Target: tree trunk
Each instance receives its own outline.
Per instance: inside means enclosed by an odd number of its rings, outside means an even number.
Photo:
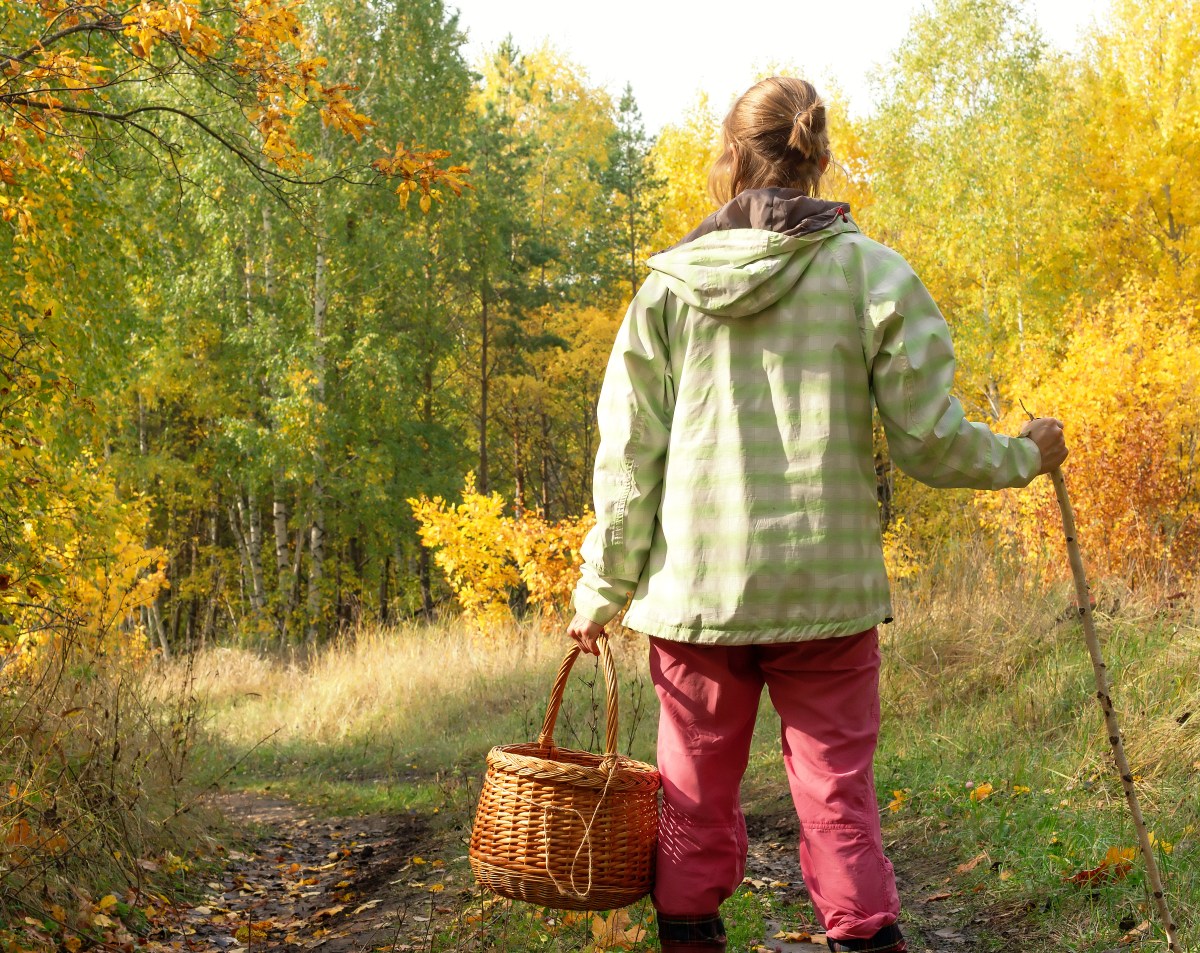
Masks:
[[[237,249],[239,256],[241,270],[244,317],[248,326],[252,320],[253,314],[253,274],[250,259],[250,252],[251,242],[248,235],[244,234],[244,239]]]
[[[631,193],[628,200],[629,218],[629,275],[631,290],[631,299],[637,295],[637,276],[636,257],[637,245],[636,222],[636,197]]]
[[[262,548],[263,544],[261,518],[257,500],[252,491],[248,493],[248,499],[244,499],[239,490],[235,503],[228,507],[230,527],[234,534],[246,574],[250,581],[250,603],[256,617],[261,615],[266,605],[265,585],[262,561]]]
[[[239,523],[239,514],[231,502],[227,507],[227,516],[230,528],[233,535],[242,570],[241,577],[244,596],[245,580],[251,574],[250,563],[246,538]],[[251,607],[252,611],[256,616],[260,608],[257,602],[257,594],[251,591]],[[241,503],[240,497],[238,503]]]
[[[290,577],[288,527],[288,505],[282,494],[281,478],[277,475],[273,482],[273,520],[275,555],[277,611],[280,611],[280,626],[281,632],[286,618],[282,611],[290,586]]]
[[[263,206],[262,215],[263,250],[263,289],[264,297],[268,303],[273,303],[275,295],[275,281],[273,263],[273,246],[272,217],[270,201],[265,201]]]
[[[549,453],[550,427],[548,415],[543,411],[540,416],[541,431],[540,474],[541,485],[540,492],[540,506],[543,518],[549,520],[551,516],[550,509],[550,464]]]
[[[522,517],[525,509],[525,496],[526,492],[521,429],[519,415],[519,411],[514,426],[513,442],[514,460],[514,514],[519,521]]]
[[[488,360],[489,338],[489,319],[486,277],[481,292],[481,344],[480,389],[479,442],[479,471],[477,475],[477,488],[480,493],[487,494],[489,485],[487,435],[488,427]]]
[[[389,590],[391,563],[391,557],[389,553],[384,555],[384,558],[380,573],[377,599],[379,620],[382,625],[388,625],[390,615],[389,604],[390,595]]]
[[[422,612],[426,620],[431,622],[433,618],[434,606],[432,595],[430,561],[429,550],[418,542],[417,565],[422,600]]]
[[[322,609],[322,590],[325,566],[325,468],[323,435],[318,434],[313,457],[313,478],[311,507],[312,519],[309,542],[310,566],[308,585],[306,639],[314,644],[322,633],[321,619]],[[325,331],[327,312],[327,260],[325,254],[323,233],[317,236],[313,298],[314,369],[316,378],[316,397],[321,409],[326,405],[325,370]]]
[[[285,623],[291,619],[299,604],[301,576],[300,572],[305,546],[305,539],[309,514],[306,513],[304,520],[297,529],[294,543],[292,547],[293,559],[290,575],[291,586],[284,616]]]
[[[163,660],[169,660],[172,656],[170,645],[165,628],[162,621],[157,599],[145,607],[145,612],[147,627],[153,641],[157,642],[162,652]]]
[[[1018,337],[1018,351],[1023,355],[1025,348],[1025,334],[1022,293],[1022,247],[1019,237],[1015,244],[1016,270],[1017,285],[1016,290],[1016,314]]]

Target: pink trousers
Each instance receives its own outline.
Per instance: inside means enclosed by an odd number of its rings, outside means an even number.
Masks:
[[[834,939],[868,938],[898,918],[899,904],[892,867],[883,852],[872,765],[879,729],[877,630],[873,629],[853,636],[787,644],[736,646],[693,645],[651,637],[651,674],[661,705],[657,762],[664,783],[654,902],[660,913],[679,916],[712,914],[734,891],[744,877],[747,841],[739,794],[764,684],[780,717],[784,763],[801,828],[799,855],[804,880],[820,923]]]

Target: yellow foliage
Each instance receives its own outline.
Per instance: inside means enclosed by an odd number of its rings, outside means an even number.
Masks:
[[[1085,559],[1099,575],[1123,575],[1135,584],[1155,580],[1172,586],[1192,574],[1200,563],[1200,487],[1197,483],[1200,443],[1200,327],[1194,306],[1171,305],[1151,291],[1130,288],[1095,306],[1078,305],[1070,315],[1066,355],[1058,369],[1023,397],[1032,412],[1064,419],[1071,454],[1065,468]],[[1056,501],[1049,480],[1040,480],[1027,490],[980,498],[985,524],[1014,540],[1024,560],[1048,575],[1062,575],[1066,564]],[[1015,413],[1009,423],[1014,431],[1021,421]]]
[[[708,172],[720,152],[719,119],[713,111],[705,94],[700,94],[679,123],[664,127],[653,146],[649,158],[653,174],[664,182],[659,208],[660,228],[652,243],[655,251],[663,250],[678,241],[714,210],[707,188]]]
[[[884,558],[889,577],[894,580],[911,578],[919,572],[921,567],[911,543],[911,535],[908,524],[903,516],[896,516],[882,535]]]
[[[551,522],[534,513],[526,512],[521,518],[510,521],[510,553],[518,566],[521,580],[527,586],[529,603],[558,611],[566,606],[578,577],[580,561],[579,553],[584,537],[594,524],[594,517],[589,511],[578,517]]]
[[[151,604],[167,586],[165,551],[144,545],[146,516],[141,503],[121,502],[108,474],[93,469],[86,459],[65,473],[61,488],[64,495],[55,511],[30,514],[23,523],[23,542],[33,557],[25,565],[0,565],[0,615],[11,621],[0,635],[0,656],[15,664],[22,655],[27,663],[41,650],[69,645],[135,660],[146,658],[150,649],[137,611]],[[5,668],[10,674],[22,666]]]
[[[1129,273],[1167,283],[1184,296],[1193,295],[1200,277],[1200,53],[1200,2],[1196,0],[1116,0],[1108,23],[1094,30],[1077,78],[1076,109],[1085,120],[1079,123],[1082,139],[1081,191],[1091,197],[1095,215],[1091,232],[1091,260],[1099,264],[1095,281],[1112,287]]]
[[[510,619],[509,593],[524,583],[530,603],[556,612],[567,604],[576,579],[581,542],[594,521],[590,514],[551,522],[528,510],[517,518],[504,516],[506,502],[498,492],[485,495],[477,492],[474,473],[467,474],[460,504],[454,505],[440,497],[408,499],[419,525],[421,543],[434,551],[434,561],[441,568],[466,617],[481,628]]]
[[[474,473],[469,473],[465,480],[461,503],[456,506],[439,497],[407,500],[420,525],[419,534],[422,544],[435,551],[434,560],[444,573],[466,616],[481,627],[509,618],[508,594],[520,581],[519,571],[509,552],[510,531],[504,516],[505,500],[497,493],[486,495],[477,492]]]

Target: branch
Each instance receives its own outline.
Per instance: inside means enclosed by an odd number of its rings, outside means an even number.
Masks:
[[[11,62],[22,62],[49,46],[66,37],[81,32],[120,32],[123,28],[120,19],[114,16],[110,16],[102,20],[95,20],[67,27],[38,41],[36,45],[15,56],[5,56]]]
[[[347,180],[345,173],[335,173],[320,179],[306,179],[289,175],[258,163],[250,153],[213,128],[197,116],[179,108],[163,105],[140,106],[121,113],[116,113],[82,107],[63,105],[50,105],[32,100],[16,94],[0,95],[0,102],[35,109],[84,116],[138,129],[160,142],[164,142],[163,138],[143,125],[133,121],[133,117],[146,113],[164,113],[177,116],[194,125],[244,163],[259,180],[272,179],[294,185],[309,187],[322,185],[335,180]]]

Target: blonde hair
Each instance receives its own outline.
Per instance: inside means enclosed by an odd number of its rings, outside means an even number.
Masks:
[[[720,206],[746,189],[773,187],[797,188],[812,196],[817,196],[821,177],[830,156],[825,104],[811,83],[791,77],[773,76],[758,82],[737,100],[722,124],[722,152],[710,170],[708,184],[710,195]]]

